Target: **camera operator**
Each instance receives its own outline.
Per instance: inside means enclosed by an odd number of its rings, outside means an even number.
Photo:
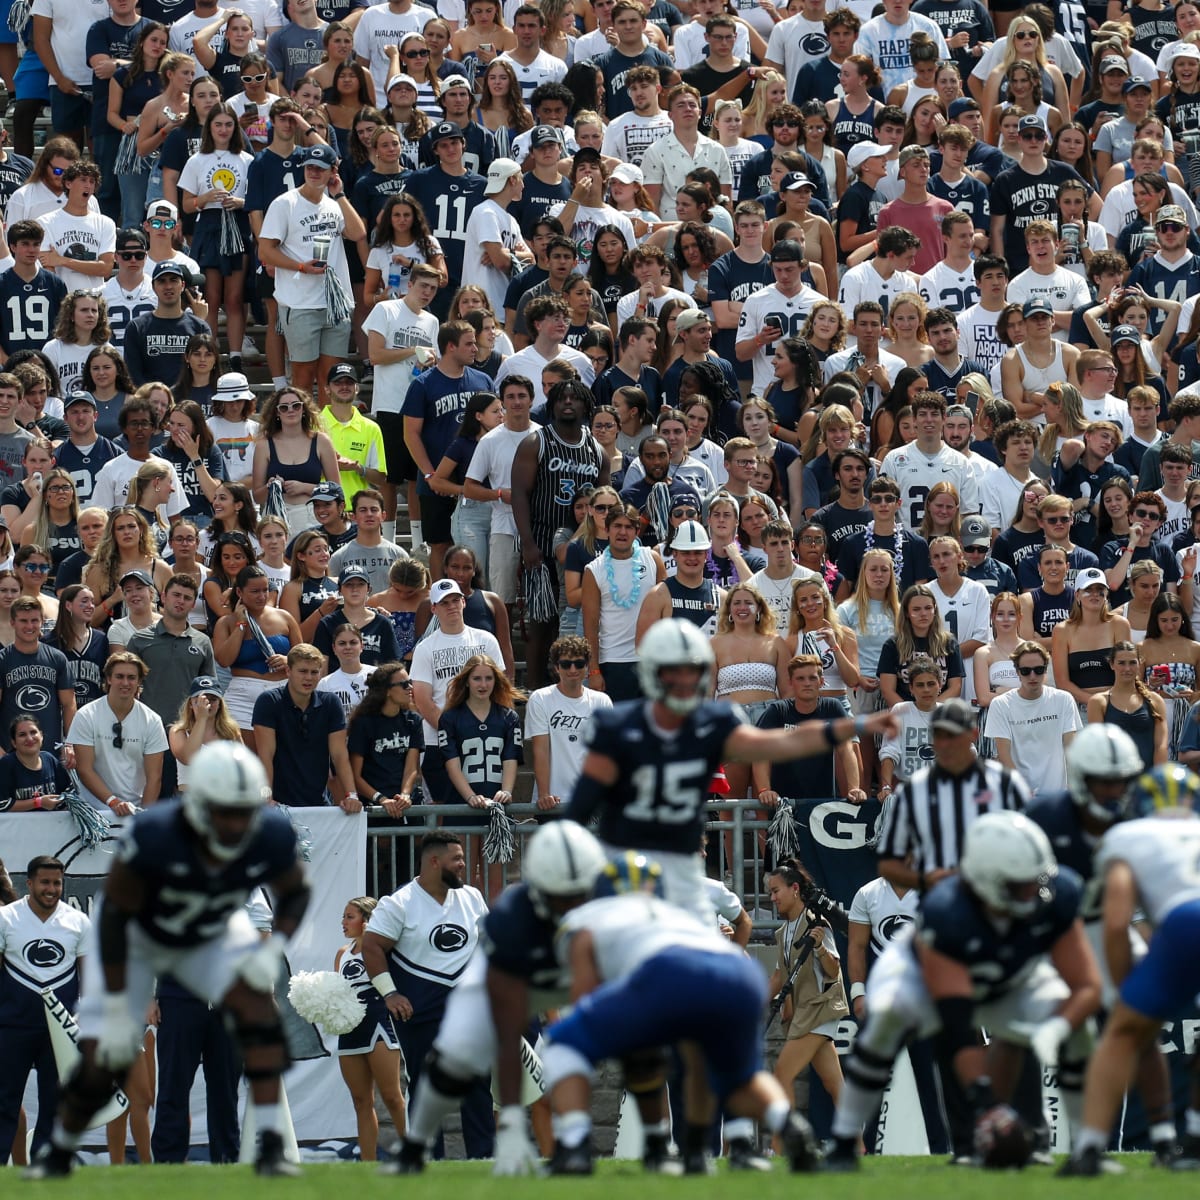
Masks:
[[[782,1006],[782,1019],[788,1035],[773,1072],[790,1096],[796,1076],[812,1064],[835,1106],[844,1080],[834,1043],[839,1021],[849,1013],[831,920],[845,928],[846,912],[814,885],[809,873],[794,858],[781,863],[768,877],[769,895],[783,923],[776,932],[778,959],[770,984],[774,997],[790,983],[790,991]]]

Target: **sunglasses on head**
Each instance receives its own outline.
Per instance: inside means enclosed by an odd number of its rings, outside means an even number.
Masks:
[[[1035,676],[1044,676],[1048,670],[1044,663],[1036,666],[1020,666],[1017,668],[1020,675],[1024,677]]]
[[[176,228],[178,223],[176,219],[152,218],[150,222],[152,230],[172,230]]]
[[[145,251],[119,251],[117,257],[125,261],[143,261],[147,256]]]

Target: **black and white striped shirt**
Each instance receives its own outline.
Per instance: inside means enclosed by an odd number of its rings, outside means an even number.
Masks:
[[[962,775],[953,775],[936,765],[920,770],[900,786],[884,809],[876,849],[879,859],[903,859],[912,854],[912,868],[921,873],[958,867],[967,830],[982,813],[1025,809],[1032,798],[1027,785],[1020,776],[992,760],[980,758]]]

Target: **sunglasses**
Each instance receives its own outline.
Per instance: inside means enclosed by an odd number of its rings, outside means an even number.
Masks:
[[[572,670],[583,670],[588,664],[588,659],[560,659],[557,665],[559,669]]]
[[[430,57],[430,51],[427,49],[420,50],[406,51],[404,57],[408,59],[417,59]]]
[[[304,408],[303,402],[299,401],[281,403],[277,405],[276,411],[280,413],[299,411]]]
[[[976,544],[977,545],[965,546],[963,548],[963,554],[969,554],[975,553],[982,554],[986,554],[988,550],[988,546]]]
[[[1161,222],[1156,226],[1157,230],[1175,233],[1184,232],[1186,228],[1183,224],[1171,221]]]
[[[260,83],[267,80],[268,75],[266,72],[251,75],[247,74],[243,74],[241,78],[244,83]]]
[[[178,223],[176,219],[151,218],[150,223],[152,230],[172,230],[176,228]]]
[[[1020,140],[1045,141],[1047,136],[1044,132],[1035,130],[1027,130],[1022,132],[1018,135]]]
[[[117,257],[125,261],[143,261],[147,256],[145,251],[122,251],[118,253]]]
[[[670,515],[677,518],[687,518],[694,517],[699,513],[695,507],[687,506],[672,509]]]
[[[65,168],[57,167],[50,167],[51,173],[56,177],[60,177],[65,173]]]
[[[601,513],[607,513],[612,511],[617,506],[610,504],[593,504],[592,507],[594,512]]]
[[[1070,524],[1072,520],[1072,515],[1063,515],[1061,516],[1046,516],[1041,519],[1046,523],[1057,525],[1064,524]]]
[[[50,565],[45,563],[39,563],[26,562],[22,566],[26,572],[38,574],[48,574],[50,570]]]
[[[1014,39],[1023,40],[1035,40],[1039,37],[1036,31],[1020,31],[1012,35]]]
[[[793,119],[778,119],[772,123],[772,128],[777,128],[781,127],[788,128],[800,128],[800,121]]]
[[[1047,667],[1044,663],[1036,666],[1020,666],[1017,668],[1019,673],[1022,677],[1037,676],[1044,676],[1047,671]]]
[[[411,690],[413,686],[412,680],[408,679],[403,680],[392,680],[388,687],[399,687],[405,690]]]
[[[881,495],[869,496],[868,501],[869,505],[893,504],[899,502],[899,497],[896,496],[890,495]]]
[[[1151,510],[1137,509],[1133,515],[1140,520],[1151,520],[1158,521],[1162,520],[1161,515],[1156,511]]]
[[[122,749],[124,745],[123,732],[123,727],[122,723],[118,721],[112,727],[113,743],[114,749]]]
[[[825,539],[820,537],[806,537],[797,539],[799,545],[817,547],[825,545]]]

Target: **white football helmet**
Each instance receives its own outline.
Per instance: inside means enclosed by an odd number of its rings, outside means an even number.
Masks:
[[[643,693],[651,700],[660,702],[674,713],[684,716],[691,712],[710,694],[715,660],[709,641],[692,622],[676,619],[663,619],[654,623],[647,632],[639,647],[638,677]],[[663,669],[676,666],[701,667],[701,673],[693,695],[684,697],[670,695],[661,682],[660,673]]]
[[[1110,824],[1125,818],[1128,814],[1128,800],[1131,786],[1144,770],[1141,757],[1133,740],[1125,731],[1112,724],[1088,724],[1076,735],[1067,751],[1066,759],[1068,787],[1075,804],[1099,821]],[[1103,800],[1094,795],[1089,781],[1107,781],[1124,785],[1119,795]]]
[[[959,863],[959,873],[974,893],[990,908],[1013,917],[1027,917],[1052,898],[1052,882],[1057,874],[1057,863],[1048,838],[1042,828],[1022,814],[1009,811],[981,815],[967,832],[964,850]]]
[[[597,878],[607,865],[608,859],[601,844],[591,832],[576,822],[564,819],[548,822],[530,838],[524,852],[522,878],[527,885],[536,910],[544,920],[552,917],[550,898],[578,896],[582,899],[591,893]]]
[[[242,853],[257,829],[262,809],[269,799],[270,791],[264,769],[258,757],[238,742],[215,741],[203,747],[189,763],[189,783],[182,802],[185,819],[201,838],[207,850],[216,858],[224,862],[232,861]],[[233,845],[224,844],[218,837],[210,817],[214,808],[251,810],[254,816],[242,837]]]

